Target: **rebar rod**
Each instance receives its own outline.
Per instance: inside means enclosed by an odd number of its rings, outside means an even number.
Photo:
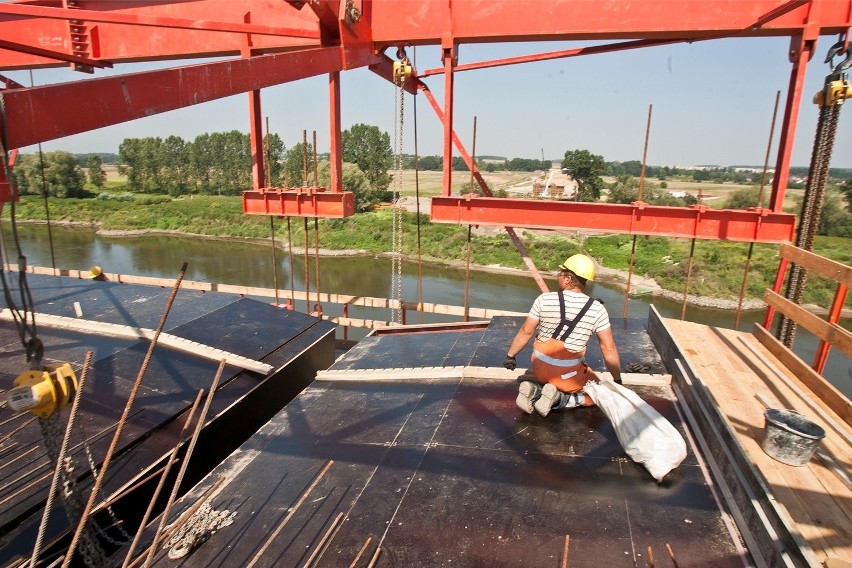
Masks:
[[[304,224],[304,247],[303,251],[305,279],[304,278],[305,290],[306,313],[311,313],[310,304],[310,282],[309,259],[308,251],[309,247],[308,217],[303,218]]]
[[[375,565],[381,552],[381,548],[377,547],[369,563],[367,568],[373,568]]]
[[[126,554],[122,568],[127,568],[132,558],[136,548],[143,533],[170,472],[172,466],[176,461],[176,455],[183,441],[183,437],[189,426],[194,416],[203,395],[205,389],[199,389],[197,396],[187,416],[180,433],[177,442],[170,453],[168,459],[166,466],[162,469],[162,473],[135,535]]]
[[[317,556],[322,552],[329,541],[332,535],[336,530],[339,524],[345,515],[343,512],[339,512],[334,520],[302,568],[310,568]]]
[[[161,333],[186,271],[188,263],[184,262],[180,270],[174,286],[167,301],[154,335],[151,340],[149,346],[131,390],[127,402],[120,418],[114,435],[101,466],[100,473],[97,477],[82,515],[76,529],[67,553],[63,561],[62,568],[68,567],[76,549],[92,508],[104,479],[133,404]]]
[[[163,531],[162,538],[165,539],[170,538],[175,531],[182,527],[185,522],[192,516],[225,481],[224,476],[209,487],[195,503],[186,510],[170,525]],[[153,548],[151,544],[146,549],[129,564],[129,568],[134,568],[142,559],[146,558],[149,552]]]
[[[566,534],[564,545],[562,559],[561,568],[568,568],[568,559],[570,544],[570,536]]]
[[[333,464],[333,460],[329,460],[320,472],[316,476],[311,484],[303,493],[299,499],[289,512],[273,531],[245,568],[252,568],[263,555],[277,536],[278,536],[285,526],[315,488]]]
[[[694,237],[691,241],[687,272],[681,308],[681,322],[685,319],[688,295],[694,262],[694,253],[696,240]]]
[[[197,422],[183,459],[180,469],[175,480],[168,500],[164,510],[161,516],[160,524],[154,536],[150,552],[145,564],[146,568],[151,564],[159,542],[159,538],[162,532],[178,493],[200,433],[204,426],[209,409],[218,387],[225,365],[224,358],[220,363],[215,376],[212,382],[203,408]]]
[[[677,561],[673,550],[670,544],[666,542],[666,548],[673,563],[674,567],[675,568],[679,568],[679,565]]]
[[[49,517],[55,500],[57,488],[68,450],[72,430],[78,414],[79,406],[92,358],[94,352],[86,351],[81,373],[65,430],[58,454],[54,471],[45,506],[30,560],[29,565],[34,568],[40,553]]]
[[[655,568],[655,564],[652,547],[648,546],[647,551],[647,562],[648,568]]]
[[[373,537],[368,537],[349,566],[349,568],[355,568],[361,557],[368,547]]]

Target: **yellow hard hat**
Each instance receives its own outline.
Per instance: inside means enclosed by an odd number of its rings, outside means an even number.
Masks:
[[[590,281],[594,281],[595,271],[595,265],[593,260],[588,256],[581,254],[575,254],[566,259],[559,267],[560,270],[566,270],[572,272],[580,278]]]
[[[103,272],[100,266],[94,265],[96,266],[92,266],[89,270],[89,278],[93,279],[99,277],[102,273]]]

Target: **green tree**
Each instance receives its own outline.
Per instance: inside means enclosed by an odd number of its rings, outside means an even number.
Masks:
[[[389,134],[380,131],[378,127],[359,123],[342,132],[342,158],[344,162],[355,163],[366,175],[373,191],[384,191],[388,189],[392,178],[388,171],[393,165],[394,156],[390,144]]]
[[[45,194],[56,197],[80,197],[84,195],[85,174],[73,154],[63,151],[47,152],[41,156],[35,155],[30,158],[24,159],[19,158],[15,168],[15,177],[20,193]]]
[[[609,189],[608,200],[609,203],[624,204],[629,204],[638,200],[638,179],[625,174],[618,177]]]
[[[91,184],[100,189],[104,186],[106,179],[106,174],[102,167],[102,158],[97,154],[89,154],[87,161],[88,179]]]
[[[356,211],[361,212],[369,210],[372,206],[382,201],[389,201],[392,195],[390,191],[373,191],[366,175],[356,164],[343,162],[342,169],[342,180],[343,190],[353,193]],[[322,160],[318,162],[318,179],[321,186],[330,187],[330,160]]]
[[[161,161],[163,169],[161,178],[162,190],[173,196],[180,196],[189,192],[192,168],[191,163],[191,145],[178,136],[170,136],[165,139],[160,147]]]
[[[758,206],[758,202],[759,188],[755,187],[750,187],[737,190],[728,196],[723,206],[726,209],[745,209]],[[766,197],[764,194],[764,202],[766,201]]]
[[[566,170],[578,183],[577,201],[599,201],[604,183],[601,177],[608,170],[602,156],[592,154],[587,150],[570,150],[565,152],[561,167]]]
[[[273,133],[264,137],[264,161],[266,170],[269,174],[266,184],[269,187],[278,187],[283,186],[284,182],[283,175],[284,169],[282,160],[286,149],[282,139],[278,135]]]

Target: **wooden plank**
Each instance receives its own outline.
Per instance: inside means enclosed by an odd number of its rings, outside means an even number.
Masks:
[[[780,251],[781,256],[808,270],[829,278],[852,289],[852,267],[846,265],[842,263],[831,260],[816,254],[788,244],[781,244]]]
[[[49,327],[71,330],[77,332],[139,340],[144,339],[150,340],[155,336],[155,331],[151,329],[66,317],[49,314],[38,313],[34,314],[39,324]],[[214,361],[220,361],[224,358],[227,363],[240,368],[267,375],[274,369],[272,365],[236,354],[163,332],[157,337],[158,344]],[[11,313],[8,309],[2,309],[0,313],[0,320],[13,321]]]
[[[765,426],[763,407],[754,396],[758,393],[777,402],[779,407],[786,407],[812,415],[790,383],[754,372],[764,364],[755,354],[739,348],[737,339],[747,337],[744,333],[688,323],[666,320],[666,324],[674,335],[684,354],[712,394],[741,446],[771,489],[770,501],[804,540],[803,544],[821,563],[836,558],[852,558],[852,528],[849,523],[852,492],[834,472],[816,457],[803,467],[789,466],[776,461],[763,451],[762,442]],[[845,439],[826,428],[827,434],[822,446],[838,459],[840,467],[849,469],[850,445]]]
[[[300,291],[278,290],[266,288],[183,280],[181,284],[181,289],[205,292],[216,292],[247,296],[277,298],[281,301],[291,300],[295,302],[307,301],[316,302],[316,294]],[[321,293],[318,300],[323,304],[334,304],[382,309],[396,309],[400,303],[392,299],[336,294]],[[102,273],[107,281],[113,282],[170,288],[176,283],[174,279],[107,273]],[[403,302],[402,306],[405,310],[461,317],[465,316],[465,307],[439,304]],[[27,271],[36,274],[68,277],[89,280],[88,271],[27,266]],[[490,319],[495,316],[525,316],[527,312],[520,312],[469,307],[466,312],[469,317],[481,319]],[[331,321],[339,321],[340,325],[349,325],[355,327],[375,328],[389,323],[378,320],[366,320],[342,318],[325,318]],[[7,270],[17,270],[16,266],[6,264]]]
[[[781,364],[792,372],[802,384],[813,392],[815,396],[833,411],[846,424],[852,426],[852,402],[835,387],[787,348],[764,328],[758,324],[754,324],[753,335]]]
[[[852,333],[836,324],[826,322],[817,316],[809,312],[799,305],[794,303],[771,290],[767,290],[763,297],[766,303],[774,307],[780,312],[821,339],[840,350],[849,357],[852,357]]]

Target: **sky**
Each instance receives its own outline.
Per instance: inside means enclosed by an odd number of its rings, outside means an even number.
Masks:
[[[650,165],[690,166],[697,165],[764,165],[777,91],[781,93],[769,164],[774,167],[791,66],[787,58],[789,38],[742,38],[669,45],[615,53],[576,57],[456,73],[455,85],[455,129],[470,153],[474,148],[474,118],[476,122],[475,154],[484,155],[561,160],[567,150],[587,150],[609,161],[642,160],[650,108],[651,114],[646,163]],[[203,133],[234,130],[249,132],[248,95],[231,97],[43,143],[44,151],[65,150],[73,153],[116,152],[123,138],[178,135],[188,141]],[[303,131],[316,132],[318,152],[328,152],[329,134],[327,76],[262,89],[262,112],[272,131],[281,136],[287,148],[301,142]],[[376,125],[394,139],[399,91],[365,68],[341,73],[342,119],[344,129],[358,123]],[[819,110],[811,101],[831,69],[822,61],[836,37],[823,36],[809,65],[791,165],[809,166]],[[442,124],[424,96],[405,95],[402,131],[403,151],[413,155],[416,141],[419,155],[442,155]],[[466,45],[459,46],[460,64],[594,45],[587,41]],[[841,114],[830,167],[852,168],[852,118]],[[37,85],[90,78],[64,68],[33,71],[32,82]],[[442,66],[438,47],[409,48],[407,53],[421,71]],[[95,77],[151,69],[156,64],[134,64],[96,71]],[[443,74],[424,79],[439,103],[443,104]],[[29,71],[1,72],[27,87],[31,82]],[[182,61],[157,66],[198,63]]]

